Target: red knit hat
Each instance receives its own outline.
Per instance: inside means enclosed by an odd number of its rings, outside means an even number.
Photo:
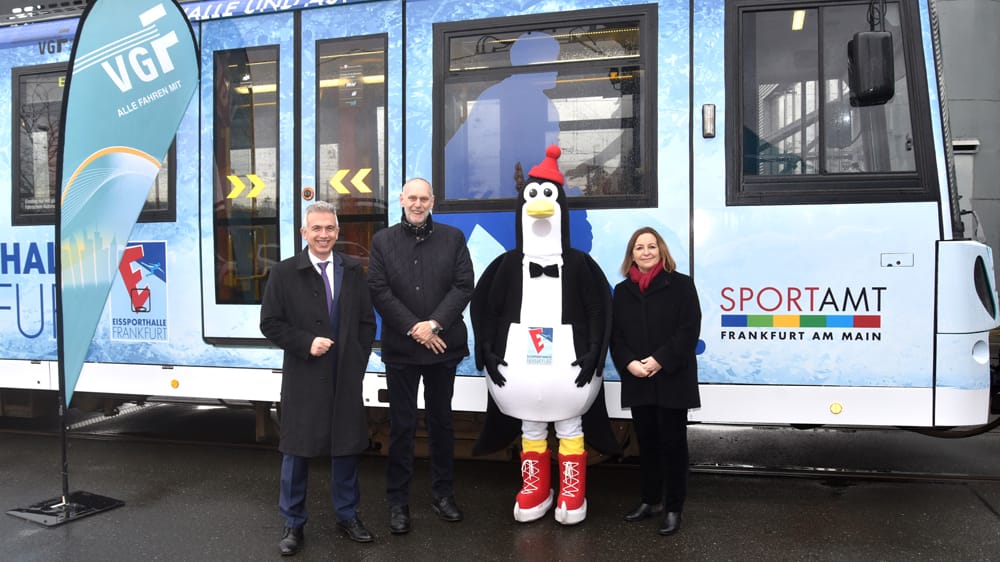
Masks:
[[[564,178],[558,167],[557,160],[561,154],[561,150],[559,146],[555,145],[549,145],[546,150],[546,156],[544,160],[530,170],[529,175],[535,178],[551,181],[563,186]]]

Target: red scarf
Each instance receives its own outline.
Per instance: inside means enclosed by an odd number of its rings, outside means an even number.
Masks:
[[[638,267],[634,262],[629,269],[629,279],[638,284],[640,292],[644,293],[654,278],[663,270],[662,261],[658,261],[651,269],[644,273],[640,271]]]

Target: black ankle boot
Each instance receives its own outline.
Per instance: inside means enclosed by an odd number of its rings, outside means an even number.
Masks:
[[[663,503],[653,504],[649,504],[642,502],[624,516],[624,520],[628,522],[636,522],[647,518],[653,516],[661,514],[663,510]]]
[[[658,531],[659,535],[668,536],[674,534],[680,530],[682,521],[681,512],[667,512],[664,517],[662,524]]]

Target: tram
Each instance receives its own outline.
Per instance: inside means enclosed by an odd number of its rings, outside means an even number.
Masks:
[[[126,248],[122,272],[111,291],[76,389],[76,396],[272,403],[279,399],[281,357],[258,332],[260,303],[270,266],[304,246],[298,233],[306,206],[317,199],[334,202],[340,211],[340,250],[366,261],[371,235],[399,219],[399,196],[406,177],[428,177],[435,189],[435,220],[462,228],[478,274],[500,253],[514,246],[513,200],[518,173],[540,161],[548,144],[558,144],[571,203],[572,243],[595,258],[613,283],[630,233],[645,224],[663,233],[681,270],[694,276],[704,311],[698,369],[703,406],[690,413],[692,421],[741,424],[942,427],[982,425],[989,420],[991,389],[989,331],[999,324],[992,251],[964,233],[951,153],[934,0],[434,0],[203,0],[182,3],[200,49],[200,84]],[[0,198],[11,210],[0,217],[0,402],[12,416],[20,399],[57,388],[54,236],[57,152],[62,95],[79,13],[38,8],[19,12],[0,23],[0,139]],[[453,403],[457,411],[483,412],[487,393],[482,375],[469,357],[459,366]],[[365,380],[364,400],[370,408],[386,407],[384,369],[376,343]],[[604,377],[609,414],[622,420],[618,377],[608,361]],[[129,295],[138,288],[150,297],[138,306]]]

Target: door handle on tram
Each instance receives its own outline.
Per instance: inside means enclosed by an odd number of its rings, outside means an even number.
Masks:
[[[703,104],[702,109],[702,134],[703,138],[715,138],[716,134],[716,108],[715,104]]]

